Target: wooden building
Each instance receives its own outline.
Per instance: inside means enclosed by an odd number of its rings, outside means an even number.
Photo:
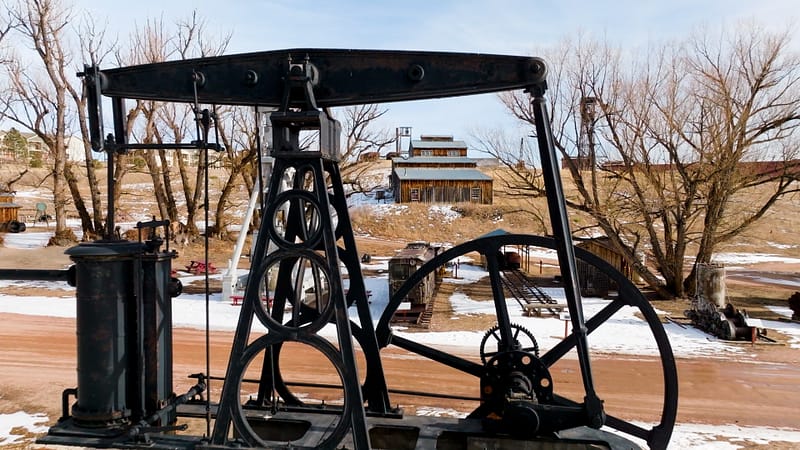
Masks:
[[[392,158],[392,167],[394,171],[401,168],[437,168],[441,169],[460,168],[471,168],[473,169],[477,167],[477,160],[466,157],[412,157],[408,158]]]
[[[409,146],[409,158],[392,158],[392,166],[391,183],[396,203],[420,202],[425,203],[453,203],[468,202],[486,204],[491,204],[493,200],[493,179],[477,169],[477,160],[466,157],[467,148],[463,141],[454,140],[451,136],[435,136],[423,135],[420,140],[412,140]]]
[[[0,229],[4,229],[9,223],[19,221],[19,210],[22,206],[13,202],[14,198],[14,193],[0,188]]]
[[[392,182],[395,200],[398,203],[418,202],[427,203],[448,203],[469,202],[485,204],[491,204],[493,199],[493,179],[476,169],[464,168],[441,169],[433,168],[399,168],[392,173]]]
[[[454,140],[453,136],[431,135],[422,135],[419,140],[410,140],[408,156],[411,158],[416,157],[467,157],[467,146],[465,142],[460,140]]]
[[[633,269],[622,256],[613,246],[607,237],[576,240],[576,246],[594,254],[612,266],[630,280],[637,281],[637,277]],[[619,289],[604,273],[600,272],[597,268],[578,259],[577,263],[578,277],[582,295],[604,297],[608,295],[610,291]]]

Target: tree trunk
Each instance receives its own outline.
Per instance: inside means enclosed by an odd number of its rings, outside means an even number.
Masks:
[[[194,219],[196,210],[196,205],[194,192],[193,192],[188,171],[189,170],[183,157],[183,151],[178,151],[178,156],[177,160],[179,173],[181,180],[181,184],[183,188],[183,194],[186,202],[187,214],[186,229],[187,233],[193,236],[197,236],[198,232]]]
[[[81,222],[81,227],[84,234],[82,240],[85,241],[92,240],[97,237],[92,219],[92,218],[88,212],[80,192],[77,178],[73,171],[73,164],[67,163],[65,169],[65,178],[72,197],[74,206],[76,209]],[[93,185],[91,189],[95,189]]]
[[[129,170],[130,158],[131,160],[130,154],[111,154],[110,157],[114,159],[115,166],[114,167],[114,181],[113,188],[114,190],[113,195],[115,210],[107,213],[115,215],[118,208],[119,210],[120,201],[122,192],[123,180]]]
[[[169,217],[169,213],[168,200],[164,188],[161,175],[162,168],[158,164],[152,151],[144,151],[144,158],[150,174],[153,185],[153,193],[156,199],[161,219]]]
[[[84,232],[91,231],[96,234],[103,229],[103,215],[102,198],[97,177],[94,158],[90,147],[87,143],[89,134],[85,122],[84,116],[81,111],[79,114],[82,133],[84,137],[85,166],[87,178],[87,182],[90,189],[90,200],[93,210],[92,214],[93,222],[91,230],[84,229]]]
[[[158,150],[159,159],[161,163],[163,178],[163,185],[165,192],[167,203],[167,217],[172,222],[179,222],[179,214],[174,194],[171,183],[171,170],[165,150]]]
[[[219,237],[222,235],[222,225],[224,225],[224,214],[228,204],[228,200],[233,192],[234,187],[236,186],[234,182],[242,170],[242,164],[234,164],[231,168],[228,178],[218,198],[214,216],[214,220],[217,225],[215,229]]]
[[[68,191],[65,180],[66,158],[66,153],[64,143],[64,138],[63,134],[57,134],[51,153],[54,159],[53,178],[53,190],[55,221],[55,234],[49,243],[51,245],[64,246],[76,241],[76,238],[72,230],[67,227],[66,221],[67,211],[66,207],[70,202]]]

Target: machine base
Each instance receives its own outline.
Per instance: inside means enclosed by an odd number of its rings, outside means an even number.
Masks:
[[[562,431],[556,436],[522,440],[507,436],[490,435],[484,431],[480,420],[414,416],[407,416],[401,419],[394,418],[368,417],[367,422],[372,449],[413,450],[471,450],[486,449],[501,450],[505,449],[526,450],[577,450],[582,449],[605,450],[641,450],[640,446],[618,435],[586,427],[580,427]],[[115,435],[74,426],[67,420],[51,428],[47,435],[36,441],[40,444],[65,445],[76,445],[99,448],[134,448],[164,450],[220,450],[234,447],[238,449],[249,448],[244,442],[234,440],[227,445],[212,445],[205,439],[194,436],[157,433],[132,435],[121,430]],[[335,414],[317,414],[280,412],[273,417],[249,417],[249,424],[270,448],[315,448],[323,438],[325,430],[332,428],[341,417]],[[336,448],[350,449],[354,448],[351,437],[347,436]]]

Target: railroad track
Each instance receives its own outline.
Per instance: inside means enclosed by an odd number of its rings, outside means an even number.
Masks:
[[[535,310],[540,313],[545,312],[556,315],[564,309],[564,305],[558,302],[542,290],[533,280],[518,269],[502,271],[502,282],[505,289],[511,294],[521,307],[524,313],[528,314]]]

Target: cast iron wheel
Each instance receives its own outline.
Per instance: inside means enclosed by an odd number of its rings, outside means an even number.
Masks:
[[[485,373],[484,366],[403,337],[391,335],[390,321],[405,297],[424,277],[448,262],[471,252],[478,252],[486,258],[492,287],[495,307],[500,331],[507,336],[513,335],[506,305],[497,255],[498,251],[506,245],[526,245],[552,249],[557,249],[555,239],[539,236],[506,234],[482,238],[459,245],[444,252],[427,262],[406,281],[390,300],[376,328],[379,344],[382,348],[392,344],[417,354],[479,378]],[[648,429],[611,415],[605,415],[604,424],[586,423],[594,427],[604,425],[634,437],[645,440],[651,449],[666,449],[676,421],[678,394],[678,382],[676,365],[669,341],[660,320],[650,304],[633,284],[611,265],[589,252],[577,247],[573,249],[577,258],[595,267],[618,285],[620,295],[583,324],[589,335],[625,306],[636,307],[648,325],[657,345],[662,367],[664,393],[659,423]],[[578,337],[573,332],[540,357],[547,369],[575,348],[580,358],[589,358],[588,350],[577,347]],[[555,405],[571,408],[590,408],[586,401],[581,403],[556,395],[553,400]],[[567,299],[568,303],[575,307],[575,299]]]
[[[284,339],[276,334],[269,334],[263,335],[247,346],[240,359],[230,361],[241,377],[236,380],[235,391],[240,398],[244,397],[243,390],[247,368],[255,361],[263,360],[262,354],[277,346],[290,341],[305,344],[320,352],[332,365],[337,373],[343,393],[342,397],[343,403],[340,409],[332,414],[338,414],[338,420],[326,430],[322,434],[313,447],[302,446],[297,443],[288,443],[292,448],[301,449],[335,449],[351,428],[352,414],[354,404],[350,397],[361,387],[356,384],[351,383],[345,375],[345,369],[337,349],[325,339],[314,334],[298,333],[292,339]],[[270,448],[287,445],[286,441],[266,439],[257,433],[248,419],[246,413],[247,405],[237,401],[231,417],[240,438],[251,447]]]
[[[249,283],[246,289],[244,301],[253,304],[256,317],[268,328],[276,332],[287,333],[297,332],[301,327],[308,332],[317,332],[329,322],[334,313],[334,302],[329,300],[336,294],[330,292],[325,295],[316,292],[313,304],[308,304],[295,287],[298,282],[297,273],[308,268],[315,276],[325,282],[314,284],[327,285],[328,290],[332,289],[329,282],[331,278],[326,261],[319,255],[312,251],[299,249],[273,253],[266,258],[259,266],[252,269],[251,273],[257,276],[258,283]],[[279,285],[276,289],[273,303],[262,301],[262,288],[268,293],[267,275],[274,266],[279,269],[275,277]],[[290,321],[283,323],[284,313],[290,305],[292,317]]]
[[[285,405],[303,407],[308,405],[301,399],[302,395],[296,395],[290,387],[291,381],[287,383],[283,376],[281,365],[281,354],[283,350],[283,343],[281,342],[276,344],[272,345],[272,353],[269,360],[265,360],[265,364],[272,364],[272,369],[269,375],[270,386],[280,397]],[[363,341],[364,338],[363,333],[358,325],[351,322],[350,326],[353,331],[353,337],[362,349],[365,347]],[[284,325],[289,328],[297,328],[303,324],[297,324],[290,320]],[[369,370],[371,361],[367,357],[367,370]],[[362,386],[365,392],[369,390],[365,386],[366,380]],[[364,401],[369,401],[367,396]]]

